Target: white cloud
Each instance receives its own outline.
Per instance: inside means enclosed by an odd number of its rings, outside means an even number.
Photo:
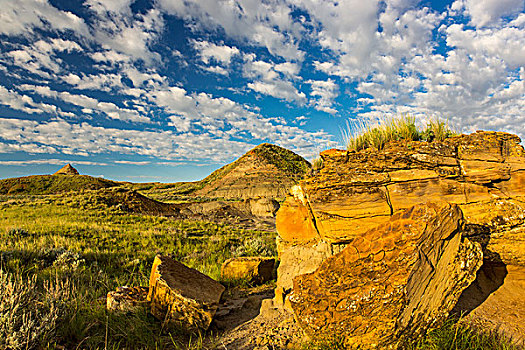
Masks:
[[[493,58],[498,58],[511,69],[514,69],[525,66],[525,28],[518,28],[511,26],[507,26],[500,28],[496,28],[477,30],[465,30],[462,25],[453,24],[445,28],[447,45],[463,50],[472,56],[483,56]]]
[[[164,22],[161,11],[153,8],[144,14],[133,14],[129,5],[131,2],[126,0],[113,2],[90,0],[85,4],[97,14],[96,21],[93,25],[93,37],[105,50],[112,50],[117,53],[129,56],[134,60],[141,60],[150,65],[160,61],[161,58],[159,54],[150,50],[149,46],[158,39],[164,28]],[[109,60],[122,57],[115,57],[105,56],[104,58]],[[97,56],[98,59],[104,59]]]
[[[303,92],[299,92],[292,82],[294,77],[293,72],[298,71],[299,67],[295,64],[287,62],[279,64],[275,64],[264,61],[256,60],[255,54],[248,54],[244,56],[243,76],[250,78],[254,81],[247,84],[247,87],[257,92],[290,102],[294,102],[302,106],[306,101],[306,96]]]
[[[157,3],[162,10],[185,19],[193,20],[194,26],[200,29],[223,29],[228,36],[255,45],[267,48],[272,55],[283,57],[289,60],[302,61],[305,53],[298,48],[298,41],[304,29],[301,24],[293,20],[291,15],[292,9],[288,4],[278,1],[267,2],[246,0],[236,0],[232,1],[222,0],[195,0],[183,1],[159,0]]]
[[[206,64],[211,63],[209,62],[214,61],[223,65],[229,65],[233,56],[241,54],[238,48],[225,45],[217,45],[213,43],[206,41],[202,41],[192,40],[192,43],[196,51],[198,51],[202,61]]]
[[[338,95],[338,85],[331,79],[326,80],[310,80],[306,83],[311,84],[312,92],[309,94],[313,97],[310,103],[314,106],[316,110],[323,111],[330,114],[336,114],[338,111],[332,107],[334,100]]]
[[[0,118],[0,145],[3,152],[25,151],[29,153],[56,153],[81,155],[106,154],[114,153],[154,157],[167,160],[181,160],[188,159],[218,162],[229,161],[239,156],[255,145],[249,143],[211,137],[210,135],[190,133],[176,134],[166,131],[156,131],[124,130],[112,128],[95,127],[87,123],[72,124],[62,120],[56,120],[42,123],[35,121]],[[303,155],[315,145],[326,145],[319,142],[327,134],[319,133],[305,135],[302,130],[292,127],[283,127],[280,132],[284,142],[279,143],[285,147],[294,144],[296,150],[303,150]]]
[[[151,162],[149,161],[133,161],[121,160],[117,160],[113,162],[117,164],[135,165],[141,165],[139,166],[151,164]]]
[[[201,68],[212,73],[228,76],[229,74],[228,70],[220,66],[202,66]]]
[[[295,102],[301,105],[306,102],[306,96],[303,92],[299,92],[289,81],[277,80],[273,80],[269,82],[263,81],[256,81],[252,83],[248,83],[247,86],[251,89],[257,92],[274,97],[279,99],[283,99],[290,102]]]
[[[55,30],[65,30],[69,29],[87,36],[89,31],[86,25],[82,19],[70,12],[60,10],[51,5],[47,0],[19,0],[15,1],[7,0],[0,0],[1,11],[0,12],[0,33],[10,35],[27,35],[31,34],[34,28],[45,28]]]
[[[53,90],[46,86],[39,86],[24,84],[20,88],[26,91],[31,91],[40,95],[51,98],[58,99],[76,106],[82,107],[82,111],[89,114],[96,112],[102,113],[112,119],[130,122],[150,123],[150,118],[145,116],[140,113],[136,109],[122,108],[111,102],[100,101],[94,98],[81,94],[74,94],[66,91],[60,92]]]
[[[471,23],[477,27],[482,27],[499,22],[502,17],[512,15],[518,14],[524,10],[525,4],[523,0],[457,0],[452,4],[451,9],[455,11],[464,9],[467,14],[471,17]]]
[[[77,160],[50,159],[35,159],[33,160],[16,160],[4,161],[0,160],[0,164],[3,165],[24,166],[31,165],[49,164],[50,165],[62,165],[66,164],[85,165],[108,166],[108,163]]]
[[[43,103],[38,103],[34,101],[31,97],[26,95],[22,95],[17,92],[13,90],[9,90],[2,86],[0,86],[0,104],[3,104],[13,109],[22,111],[26,113],[31,114],[38,113],[36,114],[48,113],[53,115],[57,113],[57,108],[56,106]]]

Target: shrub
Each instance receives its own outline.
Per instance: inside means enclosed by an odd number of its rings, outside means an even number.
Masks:
[[[37,283],[36,275],[25,279],[19,274],[9,274],[0,269],[0,348],[13,350],[22,349],[31,349],[41,345],[52,336],[59,318],[65,314],[71,291],[70,283],[57,281],[45,281],[40,289]]]

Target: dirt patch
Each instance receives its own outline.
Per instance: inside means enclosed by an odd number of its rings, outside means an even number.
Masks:
[[[230,291],[226,296],[225,302],[220,306],[210,331],[218,335],[206,344],[206,349],[229,350],[267,350],[296,349],[303,340],[302,332],[295,323],[292,314],[284,310],[273,307],[272,299],[274,295],[273,286],[263,286],[249,289],[238,289]]]

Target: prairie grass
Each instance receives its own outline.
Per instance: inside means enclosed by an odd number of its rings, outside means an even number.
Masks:
[[[111,349],[198,349],[202,347],[202,335],[185,333],[176,329],[166,329],[146,310],[133,314],[107,312],[105,308],[105,295],[119,286],[147,286],[152,263],[156,252],[170,254],[183,263],[220,281],[220,264],[230,257],[248,255],[275,255],[275,241],[273,232],[245,230],[241,228],[210,222],[185,221],[155,216],[130,214],[77,194],[9,199],[4,197],[0,204],[0,269],[18,281],[17,285],[28,285],[29,281],[34,285],[34,301],[45,300],[45,285],[56,280],[67,286],[67,297],[62,298],[67,307],[65,312],[56,317],[52,328],[42,332],[22,348]],[[0,335],[0,344],[6,338]]]
[[[430,121],[424,130],[418,130],[415,123],[415,118],[407,114],[394,118],[386,118],[374,124],[360,120],[347,123],[346,129],[342,130],[342,136],[348,150],[360,150],[368,148],[373,148],[379,150],[383,149],[386,143],[393,141],[402,141],[400,140],[415,141],[420,140],[429,142],[434,141],[443,141],[444,139],[456,135],[451,130],[447,123],[436,118]]]
[[[320,170],[323,166],[323,159],[320,157],[316,158],[312,161],[312,169],[315,170]]]

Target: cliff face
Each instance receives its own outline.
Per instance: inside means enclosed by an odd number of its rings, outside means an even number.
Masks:
[[[253,149],[234,162],[216,171],[202,181],[203,187],[195,192],[195,195],[211,198],[238,199],[245,199],[262,197],[284,199],[290,188],[303,178],[310,169],[310,164],[302,157],[281,147],[269,144],[262,144]]]
[[[481,244],[484,261],[475,283],[479,283],[482,275],[489,279],[500,279],[489,287],[478,288],[477,303],[465,302],[473,291],[466,290],[458,303],[481,309],[485,301],[490,300],[478,290],[505,290],[505,281],[513,281],[513,289],[518,285],[525,287],[525,281],[519,277],[525,264],[525,153],[518,136],[497,132],[478,132],[448,139],[442,142],[408,142],[390,143],[381,151],[368,149],[357,152],[353,151],[329,150],[322,153],[323,167],[315,174],[295,186],[277,213],[278,248],[281,261],[279,268],[276,295],[276,302],[288,303],[287,296],[292,290],[294,277],[314,272],[325,259],[340,252],[358,236],[365,236],[379,226],[388,222],[394,214],[420,204],[442,201],[457,205],[463,215],[462,238]],[[525,302],[523,298],[519,307],[525,311]],[[522,326],[525,315],[518,312]]]

